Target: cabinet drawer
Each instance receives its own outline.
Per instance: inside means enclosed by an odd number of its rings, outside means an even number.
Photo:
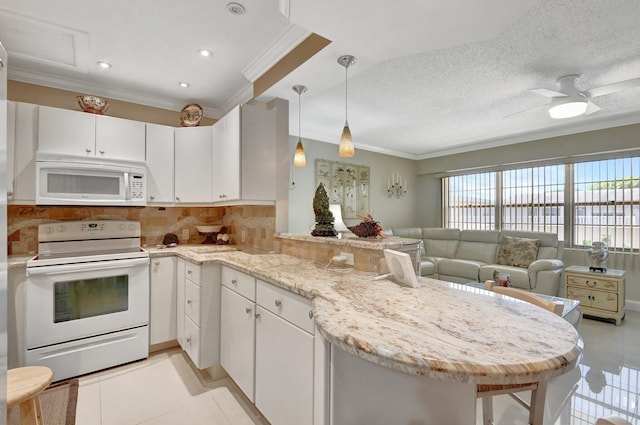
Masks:
[[[200,347],[200,328],[195,324],[187,317],[184,324],[184,349],[192,360],[196,367],[201,368]]]
[[[257,303],[266,309],[308,332],[314,335],[314,322],[311,310],[311,304],[309,300],[301,296],[294,294],[256,278],[256,291]]]
[[[222,267],[222,285],[223,285],[252,301],[255,301],[256,297],[256,279],[253,277],[247,274],[228,267]]]
[[[567,275],[567,285],[579,286],[588,288],[592,289],[596,289],[612,291],[618,291],[618,281],[604,278],[598,278],[583,276]]]
[[[201,285],[201,266],[191,263],[187,261],[185,265],[185,277],[189,280],[197,285]]]
[[[188,280],[186,280],[185,285],[185,314],[196,324],[194,325],[200,326],[200,320],[201,300],[200,287],[194,284]]]

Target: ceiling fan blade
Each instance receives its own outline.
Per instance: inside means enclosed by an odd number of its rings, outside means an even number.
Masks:
[[[587,104],[587,108],[584,114],[584,115],[588,115],[592,114],[601,110],[601,107],[590,101],[588,101]]]
[[[567,94],[560,92],[548,89],[542,88],[537,88],[535,89],[529,89],[529,91],[542,96],[554,98],[552,97],[564,97],[568,96]]]
[[[527,113],[532,112],[536,110],[544,108],[548,108],[549,106],[548,104],[544,104],[533,108],[521,111],[511,114],[505,116],[502,118],[509,118],[521,115]]]
[[[593,88],[584,92],[588,97],[592,98],[601,96],[606,95],[620,91],[636,88],[640,87],[640,78],[631,79],[622,81]]]

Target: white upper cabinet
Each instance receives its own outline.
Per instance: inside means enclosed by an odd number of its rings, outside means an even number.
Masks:
[[[38,128],[38,151],[79,156],[100,157],[133,161],[145,161],[145,124],[141,122],[74,111],[64,109],[40,106]]]
[[[276,172],[277,168],[276,129],[276,111],[252,105],[242,105],[233,109],[213,126],[213,202],[242,200],[255,201],[274,201],[276,197]]]
[[[37,128],[38,106],[33,104],[17,102],[8,102],[8,119],[7,124],[8,135],[7,158],[7,177],[8,185],[7,190],[8,200],[12,202],[20,202],[35,203],[35,152],[37,141]]]
[[[96,156],[101,157],[145,162],[145,123],[141,122],[100,115],[96,115],[95,143]]]
[[[146,151],[147,173],[147,201],[150,203],[160,203],[165,204],[174,202],[174,127],[146,123]]]
[[[245,200],[274,201],[276,197],[276,173],[278,168],[277,157],[276,128],[276,111],[252,105],[243,105],[241,120],[241,198]]]
[[[241,143],[240,136],[240,115],[241,109],[239,105],[231,111],[224,117],[214,124],[213,129],[212,141],[213,145],[213,201],[231,201],[240,199],[240,147]]]
[[[175,128],[174,162],[175,166],[175,203],[211,203],[212,197],[212,126],[194,127]]]

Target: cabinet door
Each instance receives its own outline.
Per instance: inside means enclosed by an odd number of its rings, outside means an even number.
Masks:
[[[145,123],[137,121],[130,120],[106,116],[97,115],[95,132],[96,156],[106,158],[145,162]]]
[[[254,315],[255,303],[233,291],[223,286],[221,290],[221,325],[220,362],[222,366],[250,401],[254,402],[254,367],[255,357],[254,353],[255,343],[255,322]]]
[[[96,115],[90,113],[80,112],[57,108],[43,106],[39,106],[38,137],[38,151],[54,153],[58,153],[82,156],[95,156],[95,135]]]
[[[212,201],[212,157],[211,126],[205,127],[181,128],[175,129],[175,203],[199,203]]]
[[[185,317],[184,342],[184,349],[193,362],[196,367],[200,369],[204,366],[201,365],[201,349],[200,345],[201,341],[201,332],[200,328],[189,319],[189,317]]]
[[[150,272],[150,311],[149,344],[156,344],[169,341],[176,339],[176,328],[177,320],[176,311],[177,307],[176,302],[177,281],[176,276],[176,257],[152,258]]]
[[[184,337],[184,319],[185,313],[184,306],[185,298],[184,294],[185,288],[185,260],[178,258],[176,266],[176,281],[177,285],[176,292],[176,338],[181,347],[185,350]]]
[[[611,312],[618,312],[618,294],[614,292],[599,291],[593,290],[591,296],[591,307]]]
[[[241,180],[242,184],[241,193],[243,200],[276,200],[276,173],[279,168],[276,138],[276,111],[249,105],[242,105],[241,136],[241,153],[242,173]]]
[[[147,189],[148,203],[174,203],[174,128],[172,127],[146,123],[146,148],[147,180],[148,184]]]
[[[224,137],[224,148],[222,152],[222,157],[224,165],[224,200],[236,200],[240,199],[240,171],[241,167],[240,162],[241,134],[241,107],[237,106],[225,116]],[[245,165],[249,168],[256,166],[254,163]]]
[[[22,202],[35,203],[36,170],[35,155],[37,140],[38,112],[39,107],[33,104],[18,102],[16,104],[15,129],[14,172],[14,191],[13,200]]]
[[[257,305],[258,316],[256,320],[256,356],[255,405],[263,414],[272,425],[304,425],[313,423],[313,371],[314,351],[313,336]]]
[[[14,175],[15,147],[16,143],[15,138],[16,116],[16,102],[7,101],[7,153],[6,164],[7,186],[7,199],[8,201],[12,200],[14,195],[15,179]]]
[[[576,300],[580,301],[580,305],[590,307],[591,305],[591,290],[582,288],[581,287],[567,286],[566,290],[567,292],[567,298]]]

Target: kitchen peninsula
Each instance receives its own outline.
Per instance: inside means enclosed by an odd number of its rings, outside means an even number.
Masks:
[[[252,255],[244,252],[205,253],[180,247],[151,251],[151,257],[174,255],[197,264],[217,263],[224,267],[242,272],[258,280],[258,294],[262,284],[310,299],[310,316],[315,322],[313,388],[313,412],[310,416],[312,424],[405,423],[420,417],[420,423],[440,423],[463,424],[474,423],[476,415],[476,383],[495,384],[538,382],[569,372],[576,364],[580,352],[576,330],[561,318],[531,305],[482,290],[425,278],[419,288],[404,288],[388,280],[372,281],[376,273],[356,270],[344,272],[326,270],[323,263],[281,254]],[[300,352],[289,352],[293,362],[300,356]]]

